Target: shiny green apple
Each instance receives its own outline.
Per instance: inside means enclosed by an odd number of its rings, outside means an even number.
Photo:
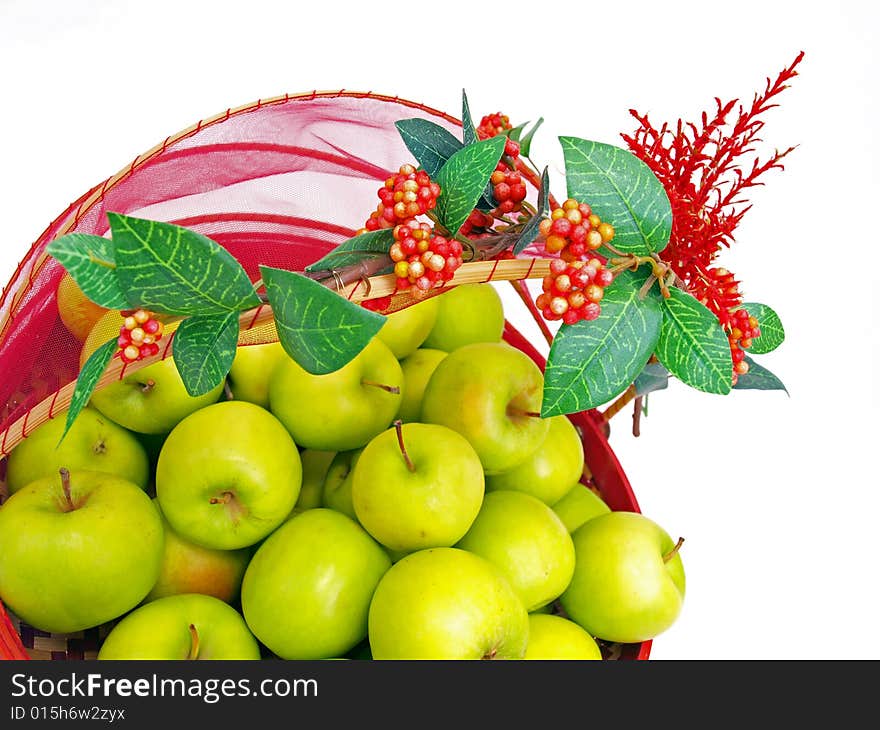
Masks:
[[[568,586],[575,568],[575,551],[572,539],[562,522],[550,507],[531,495],[521,492],[502,490],[486,494],[480,511],[467,533],[455,546],[481,556],[497,567],[514,589],[527,610],[531,611],[556,599]]]
[[[424,341],[435,324],[438,310],[438,297],[434,296],[387,315],[385,323],[376,336],[386,344],[398,360],[402,359],[412,354]]]
[[[163,516],[158,500],[154,498],[153,503],[162,520],[165,538],[161,569],[159,576],[146,598],[147,602],[173,595],[193,593],[213,596],[227,603],[237,600],[243,575],[252,553],[249,548],[234,550],[220,550],[202,547],[178,535]]]
[[[232,550],[252,545],[268,535],[288,517],[298,498],[302,477],[301,461],[297,447],[279,420],[266,410],[248,402],[234,400],[221,402],[203,408],[182,420],[167,437],[161,451],[156,468],[157,497],[163,513],[173,529],[186,539],[208,548]]]
[[[395,563],[379,582],[369,607],[369,643],[374,660],[455,659],[518,659],[524,656],[528,640],[528,615],[516,593],[497,568],[480,556],[455,548],[433,548],[414,552]]]
[[[197,594],[181,594],[158,599],[135,609],[114,626],[103,642],[97,656],[97,660],[257,660],[261,658],[260,647],[239,613],[226,603],[212,596]]]
[[[39,630],[56,633],[76,632],[111,621],[138,605],[156,582],[161,568],[164,535],[160,518],[146,493],[138,486],[120,477],[102,472],[84,470],[40,478],[17,491],[0,508],[0,600],[21,619]]]
[[[504,472],[486,476],[486,491],[507,490],[521,491],[536,497],[548,505],[552,505],[566,494],[582,477],[584,465],[584,455],[582,442],[576,428],[566,415],[558,415],[550,418],[547,434],[540,446],[523,462]]]
[[[409,423],[394,427],[373,438],[364,448],[356,463],[351,482],[351,499],[358,520],[377,541],[391,550],[408,552],[430,547],[452,546],[466,533],[479,512],[484,493],[484,477],[479,458],[466,439],[451,429],[435,424]]]
[[[284,355],[284,350],[279,342],[257,344],[237,346],[235,356],[228,375],[228,384],[235,400],[247,401],[268,409],[269,405],[268,386],[269,377],[274,367]]]
[[[396,416],[405,423],[419,421],[421,417],[422,400],[427,383],[437,366],[449,354],[444,351],[426,348],[419,348],[411,354],[400,361],[403,377],[403,389],[400,407]]]
[[[471,283],[459,285],[433,298],[439,300],[435,324],[421,346],[450,352],[462,346],[479,342],[499,342],[502,338],[505,320],[502,299],[492,283]]]
[[[325,475],[322,493],[322,506],[338,511],[357,521],[357,518],[352,499],[352,485],[354,470],[363,448],[336,453]]]
[[[510,470],[530,457],[546,438],[550,421],[539,416],[543,394],[543,374],[534,361],[521,351],[503,342],[467,344],[455,350],[439,363],[430,378],[424,392],[421,418],[423,422],[443,425],[458,432],[468,440],[477,452],[487,476]]]
[[[275,654],[283,659],[319,659],[341,656],[355,647],[367,636],[367,617],[375,586],[392,564],[387,554],[360,525],[340,512],[324,508],[316,508],[295,515],[269,536],[256,551],[247,569],[242,586],[241,599],[244,616],[252,633]]]
[[[685,594],[685,575],[679,550],[680,544],[673,541],[664,529],[647,517],[637,512],[614,511],[588,520],[572,534],[576,555],[576,565],[571,582],[560,598],[560,603],[568,616],[596,638],[623,643],[635,643],[651,640],[671,626],[680,614]]]
[[[381,340],[375,338],[352,360],[337,371],[324,375],[312,375],[287,356],[274,370],[269,383],[270,409],[285,426],[300,447],[331,451],[344,451],[362,447],[374,436],[388,427],[399,408],[403,378],[399,362],[388,347]]]
[[[90,470],[115,474],[146,489],[150,478],[150,466],[145,449],[136,436],[94,409],[86,407],[81,411],[63,440],[67,411],[56,414],[54,418],[40,425],[12,450],[8,458],[6,478],[8,488],[12,494],[40,477],[57,475],[60,468],[64,467],[71,471]]]
[[[601,650],[594,638],[577,624],[563,617],[556,615],[536,614],[529,614],[529,640],[524,659],[529,660],[602,660]]]
[[[585,485],[578,483],[571,488],[568,493],[555,503],[552,508],[562,520],[568,530],[571,534],[586,521],[600,515],[610,513],[610,508],[599,495]]]

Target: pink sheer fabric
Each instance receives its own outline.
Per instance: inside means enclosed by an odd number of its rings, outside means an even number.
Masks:
[[[403,100],[346,92],[331,92],[277,98],[226,112],[158,145],[154,150],[135,159],[126,169],[86,193],[49,225],[24,258],[0,299],[0,401],[0,455],[6,453],[7,430],[39,402],[76,378],[81,344],[65,328],[57,315],[56,290],[64,269],[44,253],[46,245],[58,235],[74,231],[100,235],[107,234],[107,211],[182,224],[206,235],[227,248],[256,281],[259,264],[300,270],[354,233],[377,204],[376,189],[401,163],[413,160],[393,124],[402,118],[428,118],[460,136],[460,124],[441,112]]]

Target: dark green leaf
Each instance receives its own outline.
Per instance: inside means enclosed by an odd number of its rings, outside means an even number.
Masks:
[[[105,371],[108,364],[119,347],[116,338],[109,340],[94,351],[82,367],[77,378],[76,383],[67,414],[65,428],[59,443],[63,440],[79,414],[89,401],[101,376]]]
[[[469,145],[478,141],[478,139],[472,119],[468,102],[465,90],[462,88],[462,116],[463,138],[464,145]]]
[[[116,266],[112,242],[105,237],[79,233],[70,233],[57,238],[48,244],[46,252],[60,262],[86,296],[93,302],[108,309],[127,309],[130,304],[121,289],[115,271]]]
[[[710,310],[689,294],[675,287],[670,287],[670,298],[664,300],[663,324],[656,352],[657,358],[674,376],[686,384],[701,391],[725,395],[730,391],[733,369],[729,341],[717,318]]]
[[[518,142],[520,141],[520,137],[526,126],[527,126],[528,122],[525,122],[521,124],[514,127],[506,132],[507,136],[512,140]]]
[[[645,255],[662,251],[668,243],[672,221],[671,207],[663,186],[645,163],[626,150],[619,147],[572,137],[560,137],[565,163],[568,196],[587,203],[602,220],[612,224],[615,230],[614,247],[624,252]]]
[[[236,311],[223,314],[197,315],[188,317],[182,321],[174,336],[174,362],[189,395],[195,397],[205,395],[222,383],[229,371],[236,353],[239,330],[239,315]]]
[[[520,141],[520,152],[521,156],[528,157],[530,153],[530,147],[533,139],[536,132],[543,122],[543,117],[541,117],[529,131]]]
[[[373,258],[387,254],[394,240],[393,235],[393,229],[380,229],[375,231],[370,231],[344,241],[319,260],[305,267],[305,271],[310,272],[337,269],[353,264],[367,258]]]
[[[455,138],[449,131],[435,123],[422,119],[415,118],[398,121],[395,124],[405,145],[413,155],[421,167],[433,180],[451,156],[463,147],[462,142]]]
[[[785,335],[784,329],[778,314],[767,305],[752,302],[743,304],[742,307],[758,320],[758,325],[761,333],[759,337],[753,339],[752,346],[748,349],[754,354],[764,354],[773,351],[784,341]]]
[[[548,169],[545,167],[541,177],[541,184],[539,191],[537,200],[536,213],[529,221],[523,229],[513,248],[513,253],[518,254],[534,241],[538,233],[541,219],[549,214],[549,180]]]
[[[636,389],[636,396],[647,396],[648,393],[668,388],[669,372],[661,363],[648,363],[635,380],[634,384]]]
[[[749,365],[749,372],[738,376],[737,383],[732,387],[736,389],[778,390],[782,390],[789,396],[788,392],[781,380],[767,369],[757,363],[751,358],[746,355],[745,360]]]
[[[260,301],[245,271],[234,257],[216,242],[187,228],[171,224],[108,213],[112,233],[119,284],[131,305],[169,314],[186,315],[239,311],[260,305]]]
[[[311,374],[325,374],[336,371],[352,360],[370,341],[385,323],[385,317],[350,301],[311,279],[295,272],[261,266],[262,276],[273,312],[279,338],[284,350],[303,368]]]
[[[441,188],[435,212],[440,223],[454,236],[476,205],[482,194],[484,189],[502,154],[507,138],[501,135],[465,147],[453,154],[437,175],[436,180]]]
[[[586,410],[607,402],[628,388],[645,366],[656,345],[661,330],[662,312],[656,293],[651,293],[643,299],[639,297],[639,290],[646,280],[648,271],[622,271],[606,289],[601,304],[601,314],[596,320],[561,326],[552,343],[546,367],[542,411],[543,417]]]

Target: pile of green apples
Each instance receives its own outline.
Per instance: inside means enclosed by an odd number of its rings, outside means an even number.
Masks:
[[[492,284],[467,284],[393,313],[375,339],[348,365],[322,377],[307,373],[276,344],[240,346],[225,386],[197,399],[188,395],[171,359],[151,364],[96,392],[62,442],[63,413],[35,429],[9,456],[6,475],[10,496],[0,508],[0,599],[21,620],[40,630],[63,634],[100,626],[106,631],[98,659],[486,659],[603,659],[603,645],[648,641],[671,626],[680,613],[686,583],[677,542],[642,513],[614,511],[585,483],[582,439],[567,416],[540,417],[544,374],[529,356],[503,341],[503,302]],[[84,342],[83,360],[102,342],[97,334]]]

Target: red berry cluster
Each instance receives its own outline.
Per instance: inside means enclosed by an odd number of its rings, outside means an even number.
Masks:
[[[498,168],[491,174],[490,181],[493,186],[493,195],[498,204],[494,211],[498,215],[503,215],[522,210],[522,201],[526,198],[527,190],[519,172],[509,169],[503,162],[499,162]],[[507,144],[511,144],[510,139]]]
[[[477,135],[479,139],[488,139],[513,128],[508,116],[499,112],[495,113],[483,116],[476,130]]]
[[[430,288],[442,286],[451,279],[455,272],[462,264],[462,246],[459,241],[434,234],[431,224],[412,221],[395,226],[393,233],[395,241],[390,247],[389,254],[394,263],[394,273],[397,278],[396,291],[410,290],[415,297],[423,296]]]
[[[612,240],[615,231],[611,225],[603,222],[592,211],[589,205],[570,198],[553,211],[550,218],[542,220],[539,229],[545,240],[544,245],[547,252],[560,255],[550,263],[550,274],[544,278],[542,286],[543,292],[536,298],[536,304],[547,320],[561,320],[566,324],[573,324],[578,321],[596,319],[600,313],[600,302],[604,294],[604,288],[612,282],[613,276],[600,259],[591,256],[592,252]]]
[[[536,304],[547,321],[561,320],[566,324],[573,324],[580,320],[595,320],[601,312],[599,303],[603,297],[605,287],[612,282],[613,276],[599,259],[593,257],[587,261],[580,260],[569,262],[555,258],[550,265],[550,274],[544,278],[542,285],[543,293],[537,297]]]
[[[757,319],[749,314],[745,309],[738,309],[730,313],[730,326],[728,330],[728,339],[730,344],[733,362],[733,384],[735,385],[739,376],[749,372],[749,365],[745,360],[745,351],[751,347],[753,339],[761,334]]]
[[[124,319],[117,342],[120,348],[120,357],[126,363],[137,361],[157,354],[159,350],[158,341],[162,338],[163,330],[163,324],[155,319],[150,312],[142,309],[136,310],[125,310],[121,313]]]
[[[378,192],[380,202],[365,224],[364,229],[368,231],[391,227],[410,220],[433,209],[440,194],[440,186],[431,180],[429,175],[423,171],[417,171],[413,165],[403,164],[396,175],[388,178]]]

